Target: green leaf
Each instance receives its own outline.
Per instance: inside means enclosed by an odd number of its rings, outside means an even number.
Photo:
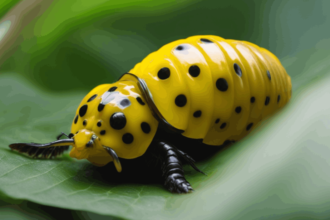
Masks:
[[[330,93],[329,54],[330,37],[329,28],[330,20],[327,12],[330,2],[326,1],[256,1],[252,5],[240,0],[234,3],[218,1],[181,1],[177,6],[174,2],[158,1],[125,1],[125,4],[105,3],[101,1],[65,1],[52,5],[33,25],[27,26],[22,33],[23,41],[19,50],[1,66],[3,73],[0,77],[0,199],[8,201],[25,200],[40,204],[72,210],[83,210],[76,214],[82,218],[98,218],[102,215],[134,219],[284,219],[297,218],[326,219],[329,215],[330,193],[329,156],[330,105],[327,101]],[[198,162],[197,166],[209,175],[205,176],[185,165],[186,177],[196,191],[187,195],[175,195],[168,192],[152,178],[141,180],[128,179],[120,180],[120,175],[115,173],[113,167],[97,168],[85,161],[72,160],[67,154],[55,160],[32,159],[9,150],[8,144],[15,142],[48,142],[54,140],[59,131],[68,132],[76,109],[86,92],[98,84],[112,82],[122,73],[130,69],[145,56],[170,41],[196,34],[213,34],[229,38],[248,40],[268,48],[278,56],[292,78],[294,96],[286,108],[265,122],[241,141],[219,152],[206,160]]]
[[[325,77],[302,90],[294,96],[288,107],[240,142],[209,159],[198,164],[209,176],[204,176],[187,168],[187,177],[196,191],[192,194],[181,196],[170,194],[160,185],[102,182],[102,178],[94,178],[89,172],[98,172],[89,163],[71,160],[67,156],[54,160],[34,160],[10,151],[7,145],[13,142],[49,142],[61,131],[67,131],[74,116],[73,114],[83,94],[72,94],[60,95],[48,94],[32,88],[26,81],[14,74],[2,74],[0,78],[0,94],[9,94],[1,99],[1,117],[0,190],[10,198],[25,199],[42,204],[71,209],[92,211],[101,214],[120,216],[126,218],[146,219],[191,218],[206,216],[203,210],[213,210],[208,213],[209,217],[236,218],[245,216],[260,217],[258,210],[262,208],[263,212],[275,214],[284,207],[291,211],[310,212],[325,212],[321,205],[329,202],[330,194],[330,176],[326,174],[330,164],[327,156],[330,152],[328,141],[328,134],[330,118],[330,106],[326,101],[329,91],[330,76]],[[193,207],[193,213],[186,207]],[[312,205],[320,205],[317,210]],[[249,214],[243,211],[249,209]]]
[[[0,2],[0,18],[2,18],[14,5],[15,7],[15,3],[16,4],[21,0],[3,0],[1,1]]]

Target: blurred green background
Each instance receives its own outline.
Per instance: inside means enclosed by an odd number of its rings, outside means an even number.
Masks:
[[[112,1],[98,0],[37,0],[33,1],[1,0],[0,5],[0,184],[0,218],[29,219],[57,219],[62,215],[76,219],[107,219],[111,218],[155,219],[330,219],[329,131],[330,125],[329,83],[330,43],[330,0],[249,0],[153,0],[116,0]],[[278,114],[265,122],[244,140],[220,152],[208,160],[197,163],[209,176],[203,176],[186,167],[187,177],[196,191],[189,195],[173,195],[165,191],[160,184],[153,183],[149,184],[131,183],[120,184],[109,182],[103,183],[101,178],[86,173],[97,172],[86,163],[70,160],[67,155],[60,159],[51,161],[33,160],[8,151],[8,144],[12,142],[49,142],[61,131],[68,132],[76,107],[87,92],[99,84],[112,82],[151,52],[172,41],[202,34],[218,35],[225,38],[249,41],[268,49],[278,56],[292,79],[293,97],[288,106]]]

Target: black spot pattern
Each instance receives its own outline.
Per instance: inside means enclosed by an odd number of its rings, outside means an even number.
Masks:
[[[265,100],[265,105],[267,106],[268,105],[270,101],[270,97],[268,95]]]
[[[130,105],[130,103],[129,99],[124,99],[120,101],[120,105],[123,105],[121,106],[126,107]]]
[[[239,106],[235,108],[235,112],[238,113],[242,112],[241,111],[241,107]]]
[[[242,75],[242,71],[238,64],[234,63],[234,69],[237,75],[241,77]]]
[[[71,133],[67,136],[70,138],[72,138],[74,135],[75,134]]]
[[[106,131],[105,130],[101,130],[103,131],[100,131],[100,135],[105,135]]]
[[[112,87],[107,91],[112,92],[114,91],[118,88],[116,86]]]
[[[277,102],[278,104],[280,100],[280,95],[278,95]]]
[[[251,97],[250,102],[253,103],[255,102],[255,97]]]
[[[251,123],[247,125],[246,129],[247,131],[250,130],[253,125],[253,123]]]
[[[187,99],[185,95],[181,94],[177,96],[175,100],[175,104],[179,107],[182,107],[186,105],[187,101]]]
[[[223,78],[219,78],[216,82],[216,86],[218,90],[223,91],[221,92],[227,91],[228,87],[228,85],[227,81]]]
[[[136,98],[138,102],[142,105],[146,105],[145,104],[141,98],[142,97],[138,97]]]
[[[144,122],[141,123],[141,128],[144,133],[148,134],[151,130],[150,125],[148,123]]]
[[[112,115],[110,118],[110,124],[113,129],[119,130],[124,128],[126,124],[126,119],[125,115],[121,112],[117,112],[113,114]]]
[[[74,124],[77,124],[78,119],[78,115],[77,114],[74,120]]]
[[[97,97],[97,94],[95,94],[89,98],[87,102],[89,102],[93,100]]]
[[[226,127],[227,123],[222,123],[220,127],[222,129],[224,129]]]
[[[87,124],[87,120],[86,119],[83,121],[83,125],[86,126]]]
[[[183,50],[184,48],[184,47],[180,45],[180,46],[177,47],[176,50]]]
[[[202,113],[199,109],[197,112],[196,110],[193,114],[194,117],[197,118],[201,116]]]
[[[79,113],[80,117],[82,117],[86,114],[88,107],[86,104],[80,107],[82,108],[79,109]]]
[[[163,68],[158,71],[158,78],[164,80],[170,77],[170,69],[166,67]]]
[[[122,136],[122,140],[125,144],[129,144],[133,142],[134,138],[132,134],[128,133],[127,133]]]
[[[104,108],[105,105],[101,103],[98,105],[98,111],[101,112]]]
[[[269,70],[267,70],[266,74],[267,72],[267,75],[268,79],[269,77],[269,80],[271,80],[271,76]]]
[[[193,65],[191,66],[190,66],[189,70],[189,74],[193,77],[197,77],[200,73],[200,69],[197,65]]]
[[[207,39],[203,38],[199,39],[203,42],[208,43],[213,43],[213,42]]]
[[[97,126],[100,127],[102,126],[102,124],[100,120],[98,123],[97,121]]]
[[[219,118],[217,119],[216,119],[215,123],[218,124],[220,120]]]

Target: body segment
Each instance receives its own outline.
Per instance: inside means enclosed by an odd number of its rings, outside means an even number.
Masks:
[[[291,80],[278,59],[267,50],[245,41],[229,40],[210,35],[208,36],[195,36],[182,40],[175,41],[164,46],[157,51],[152,53],[133,68],[130,72],[145,80],[152,94],[155,103],[162,115],[171,125],[184,131],[181,135],[194,139],[203,139],[203,143],[211,145],[221,145],[227,140],[239,140],[248,134],[261,121],[277,111],[287,103],[291,96]]]

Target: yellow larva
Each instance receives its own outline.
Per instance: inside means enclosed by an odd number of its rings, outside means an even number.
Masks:
[[[184,159],[197,170],[201,172],[194,164],[194,160],[185,153],[180,150],[182,144],[192,140],[201,148],[204,144],[217,146],[240,140],[256,127],[260,121],[282,108],[291,99],[291,80],[278,59],[267,50],[245,41],[228,40],[215,36],[195,36],[170,43],[149,55],[115,83],[97,86],[82,100],[75,114],[68,139],[61,139],[47,144],[25,143],[10,144],[11,148],[20,152],[27,153],[31,156],[56,157],[72,145],[70,156],[79,159],[86,159],[97,166],[103,166],[113,161],[118,172],[122,171],[120,158],[133,159],[144,156],[153,155],[162,161],[160,169],[165,179],[164,185],[171,192],[184,193],[192,191],[192,187],[185,178],[180,160]]]

